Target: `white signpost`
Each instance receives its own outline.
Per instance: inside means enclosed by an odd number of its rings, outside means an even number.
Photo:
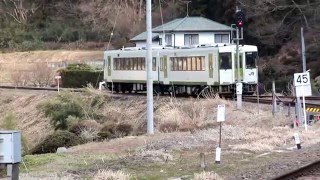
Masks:
[[[221,123],[220,124],[219,142],[219,147],[216,148],[216,155],[215,162],[218,164],[220,164],[221,158],[220,160],[221,154],[221,142],[222,126],[222,122],[225,121],[225,106],[223,103],[222,105],[218,105],[217,114],[217,122]]]
[[[61,76],[55,76],[55,79],[57,79],[58,89],[58,93],[60,88],[59,86],[61,84],[59,83],[59,79],[61,79]]]
[[[305,96],[312,96],[311,86],[310,81],[310,74],[309,72],[305,72],[303,73],[295,73],[294,76],[294,83],[296,95],[297,99],[298,98],[302,97],[303,99],[303,110],[304,118],[305,130],[307,130],[306,110],[305,105]]]

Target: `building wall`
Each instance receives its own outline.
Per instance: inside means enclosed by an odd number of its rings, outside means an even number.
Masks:
[[[146,47],[146,42],[144,41],[137,41],[139,42],[134,42],[136,43],[136,47],[142,47],[140,48],[145,47]],[[159,42],[160,41],[153,41],[152,44],[153,47],[160,47]]]
[[[177,32],[173,34],[172,35],[172,46],[184,46],[184,35],[187,34],[199,34],[199,44],[216,44],[215,41],[215,34],[228,34],[229,36],[229,44],[230,42],[230,32]],[[165,37],[163,33],[160,33],[159,36],[160,40],[162,40],[162,45],[159,45],[159,41],[153,41],[153,46],[156,47],[160,47],[165,45]],[[136,47],[146,47],[146,43],[142,41],[138,42],[136,42]],[[226,43],[221,43],[217,45],[222,45]]]

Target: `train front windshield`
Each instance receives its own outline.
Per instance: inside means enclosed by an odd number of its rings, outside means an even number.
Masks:
[[[245,53],[246,63],[246,68],[249,69],[256,68],[256,62],[257,56],[257,52],[247,52]]]

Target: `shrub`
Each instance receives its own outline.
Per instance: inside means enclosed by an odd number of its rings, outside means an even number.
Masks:
[[[127,124],[121,123],[123,124],[114,125],[116,124],[106,124],[103,126],[98,134],[99,138],[102,139],[107,139],[121,137],[130,135],[133,131],[133,129],[132,125],[128,124]]]
[[[85,120],[81,121],[72,125],[69,129],[69,131],[76,134],[76,135],[80,135],[83,130],[97,129],[100,130],[100,124],[98,123],[94,120]]]
[[[47,117],[51,117],[51,124],[54,126],[55,130],[59,130],[58,129],[62,130],[66,130],[68,127],[68,123],[67,118],[70,116],[78,117],[82,117],[83,115],[81,105],[73,101],[68,102],[54,101],[50,101],[44,105],[44,112]]]
[[[53,153],[55,153],[58,147],[69,147],[74,146],[79,144],[84,143],[83,139],[82,139],[73,133],[66,131],[55,131],[54,133],[46,137],[42,142],[35,146],[31,152],[33,154]]]
[[[127,136],[132,133],[133,129],[132,125],[128,124],[126,124],[122,123],[122,124],[117,125],[115,129],[116,134],[120,137],[125,136]]]
[[[179,129],[179,125],[175,122],[164,122],[164,123],[160,125],[159,130],[162,132],[173,132],[178,130]]]
[[[79,94],[65,91],[58,94],[58,96],[54,99],[41,104],[41,105],[37,107],[42,109],[46,117],[51,117],[51,123],[57,131],[58,129],[65,130],[69,128],[74,124],[77,124],[80,120],[85,119],[90,119],[99,120],[105,117],[101,114],[101,109],[105,103],[105,99],[102,95],[87,91],[81,94],[83,95],[79,97]]]
[[[87,86],[88,84],[92,84],[93,86],[97,87],[98,83],[99,82],[103,80],[103,71],[97,71],[92,68],[88,65],[84,64],[69,64],[67,68],[60,71],[62,78],[62,85],[63,87],[72,88],[79,88]]]
[[[115,130],[115,125],[113,124],[105,124],[101,129],[99,133],[98,132],[99,139],[105,139],[114,138]]]

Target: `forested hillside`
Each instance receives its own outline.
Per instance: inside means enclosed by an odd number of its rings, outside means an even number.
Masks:
[[[0,0],[0,47],[3,52],[12,51],[20,51],[44,49],[94,49],[117,48],[130,45],[129,39],[145,30],[145,0],[18,0]],[[237,6],[246,11],[247,17],[245,24],[245,39],[242,43],[258,45],[261,57],[259,64],[263,73],[262,80],[269,80],[273,78],[286,84],[294,72],[301,71],[300,30],[303,26],[305,30],[305,38],[307,53],[307,67],[311,69],[311,73],[314,78],[320,75],[320,41],[320,0],[192,0],[189,4],[189,16],[202,16],[229,25],[233,23],[233,16]],[[153,0],[153,26],[159,25],[178,17],[186,16],[187,3],[180,0]]]

